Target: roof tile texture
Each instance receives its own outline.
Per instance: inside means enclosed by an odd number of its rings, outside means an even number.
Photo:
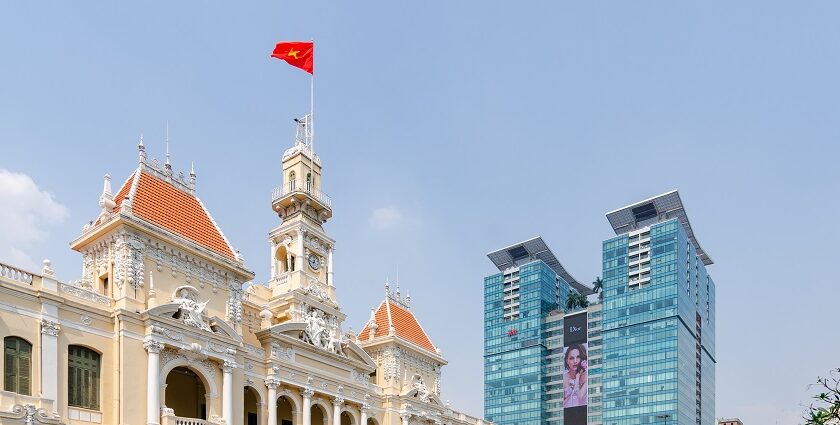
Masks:
[[[202,246],[231,259],[235,259],[234,254],[209,215],[195,196],[178,189],[166,182],[146,172],[141,171],[137,189],[132,202],[132,210],[134,214],[150,222],[184,237]],[[115,211],[119,210],[122,202],[128,194],[133,179],[129,179],[115,197],[116,205]]]
[[[390,307],[391,313],[391,317],[395,330],[396,336],[403,338],[433,353],[436,353],[436,349],[427,335],[423,330],[413,313],[387,298],[379,307],[374,314],[375,320],[377,327],[374,337],[388,336],[390,325],[388,321],[388,315],[387,308]],[[368,340],[370,331],[367,324],[359,335],[359,339],[363,341]]]

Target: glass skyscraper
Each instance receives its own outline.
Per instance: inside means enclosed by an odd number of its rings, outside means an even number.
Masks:
[[[564,312],[570,292],[575,291],[587,295],[592,293],[591,289],[576,281],[563,267],[541,238],[537,237],[490,253],[489,257],[500,272],[485,277],[485,418],[499,425],[563,425],[564,405],[563,389],[564,343]],[[588,348],[593,353],[589,360],[591,370],[588,379],[590,400],[597,397],[600,404],[601,323],[599,316],[594,327],[590,321],[589,336],[597,331],[597,338]],[[600,308],[596,305],[597,313],[600,317]]]
[[[603,377],[602,421],[604,425],[710,425],[714,424],[715,378],[715,286],[705,267],[713,263],[699,244],[694,234],[678,192],[674,191],[607,213],[607,217],[617,236],[603,242]]]

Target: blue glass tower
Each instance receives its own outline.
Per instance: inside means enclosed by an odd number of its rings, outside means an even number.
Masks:
[[[603,242],[603,392],[602,417],[603,425],[714,425],[715,381],[715,286],[705,267],[713,263],[699,244],[693,232],[678,192],[673,191],[606,214],[617,236]]]
[[[559,369],[563,355],[563,331],[562,312],[571,290],[588,295],[592,293],[591,289],[577,282],[563,267],[541,238],[537,237],[490,253],[487,255],[500,272],[489,276],[484,279],[485,297],[485,418],[499,425],[531,425],[562,424],[563,414],[562,373]]]

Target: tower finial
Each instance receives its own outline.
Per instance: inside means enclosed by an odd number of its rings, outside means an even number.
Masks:
[[[389,281],[387,276],[386,276],[384,288],[386,288],[385,289],[386,298],[389,294],[390,296],[390,286]]]
[[[139,161],[142,162],[146,159],[146,155],[145,148],[143,141],[143,135],[141,132],[140,136],[138,145],[137,145],[139,153]]]
[[[167,174],[172,175],[172,167],[170,159],[169,140],[169,124],[167,119],[166,126],[166,134],[165,138],[166,150],[165,167]]]
[[[191,162],[191,167],[189,177],[189,188],[190,190],[194,195],[195,191],[196,175],[194,165],[194,161]]]

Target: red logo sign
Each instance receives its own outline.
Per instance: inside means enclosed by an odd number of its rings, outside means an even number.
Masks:
[[[508,334],[509,338],[510,337],[514,336],[518,334],[518,331],[515,329],[510,329],[507,334]]]

